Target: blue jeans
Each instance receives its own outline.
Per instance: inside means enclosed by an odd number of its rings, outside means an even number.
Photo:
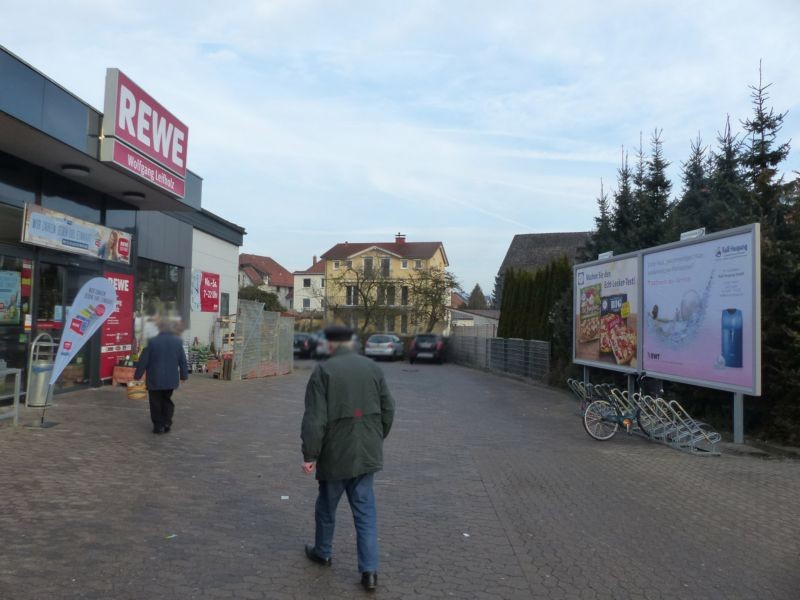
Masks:
[[[358,569],[360,573],[378,571],[379,555],[377,532],[377,515],[373,487],[374,473],[368,473],[352,479],[332,481],[319,481],[319,491],[315,509],[316,532],[315,537],[315,549],[317,554],[325,559],[331,557],[337,505],[342,495],[345,491],[354,519],[357,536]]]

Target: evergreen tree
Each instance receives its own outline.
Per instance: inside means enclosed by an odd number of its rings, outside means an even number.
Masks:
[[[614,244],[614,239],[608,195],[605,193],[602,179],[601,177],[600,188],[600,194],[597,201],[599,216],[594,218],[595,222],[595,230],[585,246],[579,250],[579,256],[581,261],[586,261],[595,260],[600,253],[613,250]]]
[[[683,187],[681,199],[677,202],[671,216],[671,228],[673,238],[678,239],[680,233],[701,227],[708,227],[706,212],[710,203],[711,192],[708,171],[708,160],[706,154],[707,148],[703,147],[699,133],[697,138],[691,142],[689,159],[681,164]]]
[[[797,298],[800,291],[800,203],[797,180],[785,186],[777,168],[789,154],[789,142],[778,143],[777,139],[786,113],[775,114],[772,108],[767,108],[769,85],[762,84],[760,67],[758,86],[751,86],[754,115],[742,123],[749,137],[749,143],[744,153],[743,164],[751,188],[752,206],[756,211],[762,226],[762,307],[765,317],[762,321],[763,351],[763,384],[767,396],[763,408],[769,407],[772,432],[792,443],[800,442],[800,410],[796,398],[796,387],[800,370],[800,311],[797,306]]]
[[[614,195],[614,205],[612,210],[610,223],[613,237],[614,238],[612,247],[616,254],[620,254],[635,249],[635,237],[636,219],[635,202],[631,171],[628,162],[628,157],[623,148],[623,154],[620,168],[617,173],[617,190]]]
[[[666,170],[670,163],[663,157],[663,143],[661,139],[661,130],[655,129],[651,138],[651,154],[645,162],[644,178],[637,185],[638,194],[637,198],[639,225],[639,232],[638,241],[641,248],[658,245],[666,241],[665,224],[669,215],[671,184],[666,175]],[[637,178],[641,175],[637,168]]]
[[[742,170],[741,143],[738,136],[731,133],[730,119],[728,115],[724,129],[717,137],[718,150],[711,155],[712,168],[709,181],[711,192],[710,204],[706,213],[707,229],[712,232],[742,225],[758,220],[752,207],[746,178]]]
[[[504,274],[499,271],[495,278],[494,288],[492,295],[492,308],[499,310],[501,308],[504,283]]]
[[[486,309],[488,306],[485,295],[482,291],[480,285],[476,283],[469,297],[467,304],[467,309]]]

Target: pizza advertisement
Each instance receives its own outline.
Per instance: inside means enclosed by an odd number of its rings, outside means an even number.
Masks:
[[[637,336],[639,301],[638,280],[638,256],[628,258],[621,258],[601,263],[577,266],[575,272],[576,299],[574,320],[575,324],[574,362],[628,371],[637,369]]]

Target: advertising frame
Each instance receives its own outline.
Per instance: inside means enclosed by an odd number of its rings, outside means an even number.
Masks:
[[[752,396],[761,396],[761,369],[761,252],[760,225],[755,223],[687,240],[679,241],[650,248],[640,251],[642,276],[642,302],[646,296],[644,275],[646,258],[658,254],[664,254],[676,250],[704,244],[719,243],[725,239],[749,235],[752,247],[749,263],[752,274],[751,285],[752,283],[751,298],[752,315],[749,334],[752,346],[750,364],[752,375],[752,385],[739,385],[695,377],[689,377],[645,367],[643,359],[640,364],[650,377],[693,385],[706,388],[745,394]],[[642,359],[647,351],[648,338],[642,326],[641,343]]]
[[[635,329],[636,341],[635,366],[628,365],[622,365],[590,359],[578,356],[579,351],[578,347],[579,341],[578,337],[581,318],[579,311],[579,297],[583,284],[578,281],[581,272],[623,262],[633,261],[636,280],[627,286],[631,288],[638,312],[642,309],[642,289],[641,285],[642,269],[641,251],[637,251],[578,264],[573,266],[572,333],[572,361],[576,364],[621,372],[628,374],[634,374],[640,371],[641,359],[641,338],[642,332],[641,319],[637,319]]]

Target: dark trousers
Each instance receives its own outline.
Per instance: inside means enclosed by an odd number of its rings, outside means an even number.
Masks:
[[[171,398],[173,389],[167,390],[149,390],[149,400],[151,419],[153,423],[154,429],[162,429],[165,427],[171,427],[174,410],[174,404]]]

